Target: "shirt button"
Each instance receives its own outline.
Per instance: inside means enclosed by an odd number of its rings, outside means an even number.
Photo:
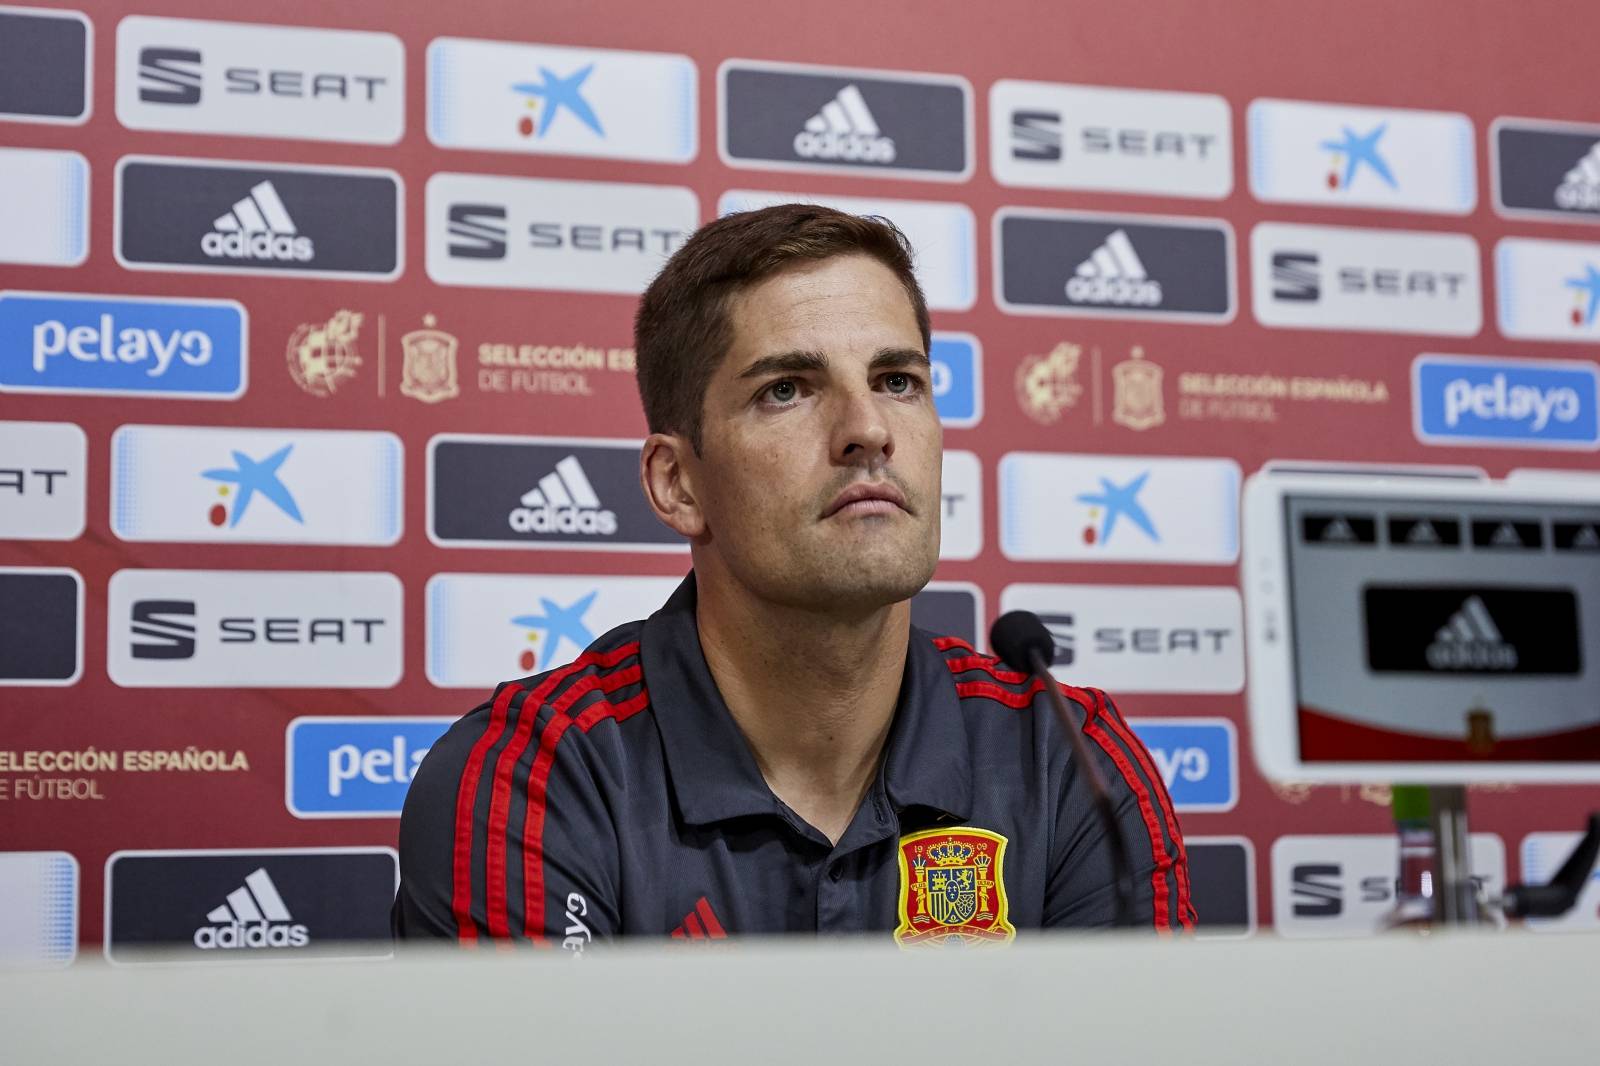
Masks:
[[[828,876],[832,881],[836,882],[840,881],[843,875],[843,868],[842,863],[836,862],[830,867]]]

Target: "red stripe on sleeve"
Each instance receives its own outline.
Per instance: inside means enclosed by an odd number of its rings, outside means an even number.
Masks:
[[[693,911],[685,917],[683,924],[688,932],[689,939],[706,939],[707,935],[699,919]]]
[[[1168,792],[1146,748],[1115,710],[1104,703],[1103,694],[1098,694],[1097,707],[1097,719],[1107,722],[1133,753],[1153,785],[1168,830],[1179,856],[1176,866],[1180,922],[1185,929],[1194,928],[1194,915],[1187,868],[1187,854],[1179,823]]]
[[[1157,930],[1170,931],[1170,911],[1167,896],[1166,875],[1172,865],[1172,859],[1167,854],[1155,811],[1148,792],[1126,756],[1100,725],[1100,719],[1096,715],[1085,727],[1084,733],[1093,738],[1108,755],[1135,796],[1149,835],[1156,864],[1152,874],[1154,913],[1154,926]]]
[[[506,876],[509,805],[515,769],[529,742],[535,722],[545,700],[571,675],[593,665],[611,665],[607,661],[625,658],[638,648],[634,643],[607,653],[586,653],[573,662],[550,673],[526,698],[512,738],[499,755],[494,771],[488,820],[485,863],[486,911],[490,935],[496,937],[510,936]]]
[[[463,943],[476,943],[478,933],[471,914],[471,859],[473,810],[482,769],[488,751],[504,731],[509,705],[522,688],[515,684],[507,684],[500,692],[494,703],[488,725],[471,750],[458,789],[453,846],[453,878],[452,907],[457,927],[458,940]]]
[[[934,637],[932,642],[937,650],[944,651],[953,648],[961,648],[970,652],[975,650],[969,642],[953,636]]]
[[[528,778],[528,792],[523,825],[524,934],[538,945],[548,946],[545,936],[545,891],[543,837],[548,798],[548,783],[559,741],[570,726],[577,725],[585,733],[598,721],[612,717],[622,721],[648,706],[648,693],[643,691],[615,706],[604,698],[575,718],[565,716],[567,709],[589,692],[598,691],[607,694],[642,680],[642,665],[636,664],[607,675],[589,675],[570,686],[553,705],[554,714],[545,725]],[[638,644],[627,646],[637,652]]]
[[[1015,692],[994,683],[985,681],[956,682],[957,697],[965,698],[980,697],[992,699],[1014,709],[1026,709],[1032,705],[1033,696],[1044,690],[1038,681],[1021,692]]]

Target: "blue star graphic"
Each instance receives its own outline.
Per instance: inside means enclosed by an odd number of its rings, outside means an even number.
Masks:
[[[581,651],[594,641],[594,636],[582,618],[598,596],[598,589],[564,608],[551,599],[541,597],[542,614],[521,615],[513,618],[511,624],[545,631],[547,640],[543,658],[546,663],[552,662],[562,640],[569,641]]]
[[[1586,293],[1588,298],[1583,324],[1591,325],[1595,322],[1597,310],[1600,310],[1600,270],[1593,264],[1585,264],[1585,275],[1578,278],[1568,278],[1565,283],[1567,286]]]
[[[273,502],[289,517],[302,525],[304,520],[294,498],[279,478],[278,471],[294,447],[290,443],[259,462],[236,450],[230,452],[235,464],[233,468],[216,468],[203,471],[202,476],[208,479],[237,485],[239,491],[229,524],[230,528],[236,527],[244,516],[254,495],[258,492]]]
[[[1342,127],[1343,140],[1322,140],[1320,147],[1346,155],[1346,169],[1340,184],[1348,189],[1359,166],[1364,163],[1392,188],[1397,188],[1397,184],[1388,166],[1378,151],[1378,142],[1386,131],[1387,122],[1382,122],[1367,134],[1359,136],[1348,126]]]
[[[604,132],[596,114],[581,94],[581,86],[593,71],[595,64],[591,63],[565,78],[558,76],[549,67],[540,66],[541,82],[528,82],[513,84],[513,90],[543,100],[545,106],[541,115],[537,136],[543,138],[561,109],[565,108],[598,135],[604,137]]]
[[[1153,524],[1137,498],[1151,473],[1147,471],[1120,487],[1107,478],[1100,478],[1101,493],[1081,493],[1075,498],[1080,502],[1104,506],[1106,514],[1099,536],[1099,543],[1107,543],[1119,518],[1125,516],[1148,535],[1154,541],[1160,544],[1160,538]]]

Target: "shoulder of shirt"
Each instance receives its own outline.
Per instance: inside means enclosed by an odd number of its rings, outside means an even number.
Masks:
[[[929,635],[950,674],[963,707],[1018,710],[1032,708],[1035,700],[1044,690],[1042,682],[1025,673],[1011,670],[994,655],[979,652],[968,642],[959,637]],[[1057,684],[1067,697],[1080,705],[1087,718],[1110,712],[1111,702],[1101,690]]]
[[[537,674],[501,683],[490,698],[458,720],[430,750],[429,758],[448,779],[457,779],[536,759],[541,746],[552,748],[566,736],[561,748],[571,750],[577,734],[585,734],[607,719],[620,723],[649,708],[649,697],[643,674],[640,639],[645,622],[636,620],[618,627],[599,637],[573,661]]]

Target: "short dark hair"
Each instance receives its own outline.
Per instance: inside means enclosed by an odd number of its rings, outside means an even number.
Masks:
[[[794,203],[727,215],[700,228],[669,260],[642,297],[635,320],[635,345],[639,391],[650,431],[684,434],[698,453],[701,446],[704,393],[711,378],[733,342],[728,303],[733,294],[799,263],[855,254],[868,255],[894,272],[912,305],[925,352],[930,346],[930,321],[925,299],[913,271],[913,252],[905,235],[886,218],[854,215],[821,205]]]

